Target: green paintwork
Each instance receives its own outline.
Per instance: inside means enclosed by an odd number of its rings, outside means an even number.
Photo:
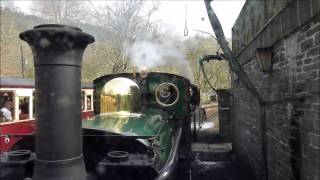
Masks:
[[[164,73],[150,72],[145,79],[140,78],[138,73],[134,78],[132,73],[128,73],[112,74],[103,76],[94,80],[94,107],[96,116],[92,120],[84,121],[84,127],[86,128],[97,129],[127,135],[154,136],[159,136],[161,140],[154,143],[163,147],[163,151],[159,151],[159,159],[162,163],[166,163],[171,151],[172,143],[179,143],[177,142],[172,142],[174,133],[181,124],[181,121],[189,117],[188,106],[190,99],[190,81],[180,76]],[[114,113],[104,114],[100,114],[100,106],[101,90],[107,82],[118,77],[122,77],[130,79],[137,83],[141,92],[143,92],[148,95],[141,101],[148,103],[141,106],[148,107],[143,110],[140,116],[136,116],[137,114]],[[155,92],[158,86],[165,82],[169,82],[175,84],[179,90],[179,99],[176,104],[169,107],[163,107],[158,104],[155,97]],[[148,142],[145,140],[141,139],[141,142]],[[170,116],[174,117],[170,120],[168,120]]]
[[[148,78],[148,90],[154,96],[151,96],[151,101],[157,103],[154,95],[157,87],[162,83],[167,82],[173,83],[174,84],[178,87],[179,91],[179,99],[176,104],[172,105],[166,109],[174,113],[175,117],[179,119],[184,119],[187,113],[186,106],[187,105],[186,92],[189,91],[189,90],[184,78],[177,76],[170,75],[163,73],[152,73]]]
[[[169,115],[163,111],[161,111],[154,109],[147,109],[140,114],[126,114],[112,113],[95,116],[93,119],[89,120],[83,122],[83,127],[86,128],[103,130],[107,131],[126,135],[149,136],[160,136],[160,141],[156,141],[155,144],[162,146],[164,149],[163,151],[159,151],[161,161],[166,162],[171,150],[172,143],[171,141],[173,132],[177,123],[173,120],[169,121],[167,120]],[[146,139],[141,141],[147,143]]]

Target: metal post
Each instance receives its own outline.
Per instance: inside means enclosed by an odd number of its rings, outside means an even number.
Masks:
[[[86,180],[86,174],[83,157],[82,146],[81,104],[81,70],[83,53],[88,44],[94,42],[94,38],[90,35],[83,32],[78,28],[67,26],[52,24],[40,25],[24,32],[19,35],[22,40],[26,41],[30,45],[33,52],[35,71],[36,107],[37,111],[36,118],[37,127],[36,142],[36,157],[33,180]]]

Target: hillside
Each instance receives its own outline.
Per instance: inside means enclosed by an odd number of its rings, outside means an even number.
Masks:
[[[29,15],[18,12],[13,11],[9,9],[5,9],[1,8],[1,33],[0,40],[1,38],[0,47],[0,76],[9,76],[22,77],[21,50],[21,46],[23,51],[24,57],[26,59],[26,63],[24,66],[24,76],[32,78],[34,73],[33,68],[32,55],[30,47],[23,41],[19,39],[19,33],[32,28],[37,25],[42,24],[46,24],[53,23],[49,20],[45,19],[32,15]],[[93,25],[87,24],[73,24],[73,25],[81,28],[85,32],[89,33],[95,37],[97,43],[107,40],[102,37],[109,37],[104,35],[106,34],[101,27]]]
[[[25,14],[24,13],[12,11],[8,9],[1,9],[1,16],[8,16],[8,18],[12,19],[14,24],[16,24],[17,29],[22,31],[28,29],[30,29],[37,25],[42,24],[49,24],[53,22],[51,21],[37,16]],[[91,24],[77,23],[72,23],[73,27],[74,26],[80,27],[83,31],[88,33],[92,35],[96,38],[96,41],[101,41],[105,40],[103,37],[105,32],[104,31],[102,27],[96,26]]]

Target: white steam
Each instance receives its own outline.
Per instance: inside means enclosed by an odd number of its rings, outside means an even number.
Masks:
[[[131,46],[126,48],[127,52],[129,56],[131,65],[136,65],[139,71],[143,67],[150,69],[160,67],[170,67],[176,70],[178,74],[187,78],[193,83],[193,75],[192,70],[186,57],[171,38],[162,38],[161,40],[147,39],[140,39],[135,41]]]

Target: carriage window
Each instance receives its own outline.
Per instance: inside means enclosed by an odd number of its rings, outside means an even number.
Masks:
[[[29,100],[30,100],[28,96],[19,96],[19,120],[21,120],[30,119],[29,114]]]
[[[13,92],[11,91],[0,91],[0,123],[3,122],[8,122],[13,120],[14,118],[14,109]]]
[[[91,105],[92,99],[91,101],[92,97],[91,95],[87,95],[87,110],[92,110],[92,106]]]

